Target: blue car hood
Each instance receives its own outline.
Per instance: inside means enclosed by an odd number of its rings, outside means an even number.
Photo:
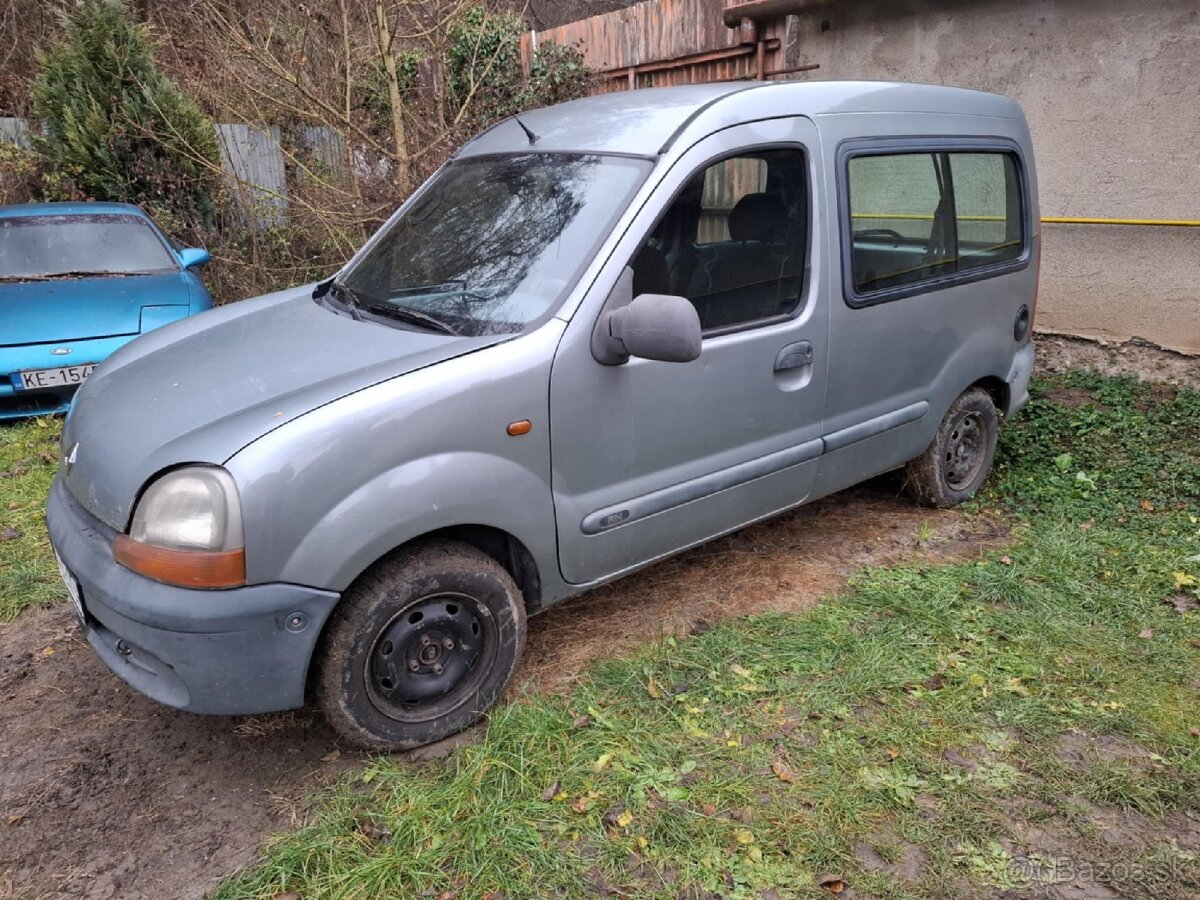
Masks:
[[[186,276],[180,272],[158,275],[59,279],[50,281],[0,284],[0,346],[59,342],[139,333],[142,306],[158,305],[188,305],[189,291]]]
[[[73,496],[96,517],[117,530],[125,529],[135,500],[147,480],[168,467],[191,462],[223,463],[251,442],[308,411],[382,381],[506,340],[508,336],[459,337],[357,321],[334,313],[312,301],[312,285],[232,304],[169,325],[134,340],[112,355],[81,386],[65,427],[61,444],[65,463],[74,448],[74,461],[61,467],[62,476]]]

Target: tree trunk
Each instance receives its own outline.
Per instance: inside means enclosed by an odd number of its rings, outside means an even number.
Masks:
[[[410,162],[404,124],[404,111],[395,56],[392,48],[393,40],[383,0],[376,0],[375,5],[378,43],[388,85],[392,127],[395,145],[394,158],[398,185],[403,193],[407,194],[410,189]]]
[[[350,180],[352,193],[356,206],[361,204],[362,196],[360,187],[354,147],[351,139],[353,87],[353,61],[350,43],[350,21],[347,0],[339,0],[342,38],[344,73],[344,85],[343,104],[344,126],[342,138],[346,155],[347,172]]]

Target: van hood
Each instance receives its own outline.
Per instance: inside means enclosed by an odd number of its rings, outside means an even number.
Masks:
[[[188,305],[190,297],[186,275],[177,272],[155,275],[66,278],[44,281],[0,284],[0,346],[35,344],[134,334],[140,332],[140,317],[143,306]]]
[[[125,529],[135,500],[147,480],[168,467],[193,462],[221,464],[251,442],[295,418],[332,401],[385,380],[507,340],[509,335],[458,337],[358,321],[334,313],[312,301],[312,284],[219,308],[158,329],[127,344],[94,371],[77,393],[62,436],[62,477],[74,497],[97,518],[119,531]]]

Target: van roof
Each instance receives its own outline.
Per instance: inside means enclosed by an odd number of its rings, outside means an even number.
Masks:
[[[839,81],[767,82],[744,81],[673,86],[606,93],[522,113],[519,120],[537,136],[535,150],[555,152],[579,151],[659,156],[694,122],[704,134],[742,122],[779,115],[821,116],[846,113],[887,112],[971,115],[998,118],[1024,118],[1016,102],[1000,95],[952,87],[894,82]],[[514,116],[483,132],[459,151],[459,157],[530,150],[531,144]]]

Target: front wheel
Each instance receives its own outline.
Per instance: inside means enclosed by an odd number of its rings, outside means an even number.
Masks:
[[[981,388],[972,388],[960,395],[953,403],[940,424],[931,444],[921,456],[908,463],[905,472],[905,485],[912,498],[925,505],[940,508],[952,507],[971,498],[985,482],[991,470],[997,443],[999,416],[991,396]]]
[[[452,541],[441,541],[403,550],[362,576],[345,595],[333,613],[325,635],[316,684],[317,700],[329,722],[340,734],[362,748],[384,750],[411,749],[440,739],[471,725],[495,703],[516,670],[525,643],[526,621],[523,599],[514,581],[498,562],[470,545]]]

